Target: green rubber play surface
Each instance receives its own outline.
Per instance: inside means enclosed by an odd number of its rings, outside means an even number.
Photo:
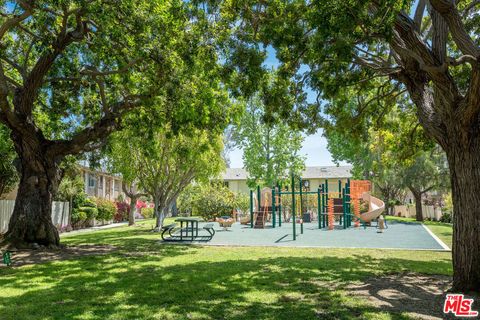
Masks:
[[[318,229],[318,223],[304,223],[304,231],[301,235],[300,225],[296,224],[296,240],[293,240],[293,228],[292,223],[283,223],[281,227],[272,228],[268,226],[264,229],[253,229],[247,226],[236,223],[225,231],[215,222],[214,227],[216,233],[211,241],[202,241],[200,237],[194,241],[185,243],[195,243],[207,245],[256,246],[310,247],[358,248],[406,249],[431,250],[450,250],[440,240],[435,238],[422,224],[414,223],[388,222],[388,228],[379,234],[376,227],[342,229],[339,225],[335,230]],[[200,236],[205,233],[200,223]]]

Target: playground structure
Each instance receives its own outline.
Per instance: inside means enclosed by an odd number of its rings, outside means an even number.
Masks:
[[[290,188],[278,185],[274,187],[261,189],[257,187],[256,192],[250,190],[250,216],[249,223],[251,228],[265,228],[268,222],[271,228],[281,227],[283,223],[292,223],[294,241],[297,235],[297,223],[300,227],[300,234],[303,234],[304,222],[311,222],[316,221],[319,229],[334,230],[336,225],[344,229],[361,225],[365,228],[371,221],[376,219],[384,212],[385,204],[380,200],[370,195],[371,189],[371,181],[363,180],[348,180],[344,183],[338,179],[338,189],[330,191],[328,178],[316,191],[310,191],[304,184],[301,178],[292,176]],[[368,205],[368,209],[361,211],[362,201]]]

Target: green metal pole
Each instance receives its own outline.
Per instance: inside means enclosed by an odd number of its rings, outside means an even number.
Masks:
[[[328,201],[329,195],[328,194],[329,192],[328,179],[326,179],[325,182],[325,191],[326,195],[325,202],[326,207],[328,205]]]
[[[326,185],[322,184],[322,215],[322,228],[325,228],[325,210],[325,186]]]
[[[300,192],[300,211],[301,209],[300,215],[300,219],[303,219],[300,221],[303,221],[304,208],[303,205],[303,189],[302,180],[301,176],[299,180]]]
[[[338,186],[339,198],[341,197],[342,187],[342,182],[339,178],[338,182]]]
[[[272,224],[273,228],[275,228],[276,222],[276,211],[275,194],[275,186],[273,186],[272,189]]]
[[[347,208],[346,197],[346,188],[343,188],[342,191],[342,200],[343,218],[343,228],[346,229],[347,227],[348,222],[347,221],[347,216],[346,212]]]
[[[252,229],[253,227],[253,206],[254,208],[253,201],[253,190],[250,190],[250,225]]]
[[[292,200],[292,218],[293,236],[293,240],[296,240],[296,227],[295,222],[296,224],[295,211],[295,195],[294,184],[295,186],[294,176],[292,172],[291,182]]]
[[[320,188],[318,188],[317,191],[317,214],[318,224],[318,228],[321,229],[321,216],[322,218],[321,211],[321,197]]]
[[[279,208],[278,213],[279,211],[278,218],[278,226],[281,227],[282,223],[282,210],[281,189],[282,188],[278,187],[279,193],[279,199],[278,210]]]
[[[349,219],[349,223],[348,227],[351,227],[352,218],[351,211],[351,204],[350,187],[350,179],[347,180],[346,192],[347,208],[347,212]]]

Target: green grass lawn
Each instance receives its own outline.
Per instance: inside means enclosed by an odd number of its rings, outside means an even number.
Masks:
[[[358,298],[347,294],[346,285],[360,282],[365,279],[394,273],[411,272],[448,275],[452,273],[450,252],[423,251],[334,249],[278,248],[207,247],[159,244],[159,234],[150,233],[152,221],[145,221],[134,227],[125,227],[62,236],[62,242],[69,245],[92,244],[111,244],[119,249],[106,255],[86,256],[60,261],[0,270],[0,319],[257,319],[409,319],[407,315],[392,312],[385,308],[379,309]]]

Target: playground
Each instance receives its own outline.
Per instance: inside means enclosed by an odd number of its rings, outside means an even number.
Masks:
[[[292,223],[283,223],[281,227],[257,229],[236,223],[224,231],[217,223],[215,227],[215,235],[209,242],[200,239],[186,242],[205,245],[232,246],[264,246],[297,247],[350,248],[408,249],[423,250],[450,250],[445,244],[421,224],[397,222],[393,221],[388,223],[388,228],[382,233],[377,233],[378,229],[374,226],[365,228],[350,228],[344,229],[338,226],[334,230],[318,229],[316,222],[303,224],[303,235],[297,224],[298,232],[295,240],[293,240]]]
[[[372,191],[370,180],[323,181],[315,191],[310,191],[309,186],[301,178],[292,176],[289,186],[278,185],[271,188],[258,188],[250,191],[250,210],[246,214],[220,217],[214,222],[199,223],[198,218],[177,218],[176,223],[181,222],[180,227],[175,223],[166,225],[161,238],[166,241],[222,246],[265,246],[298,247],[402,249],[423,250],[451,250],[423,224],[393,221],[388,224],[382,215],[385,208],[383,201],[371,195]],[[185,229],[183,225],[184,219],[187,223]],[[166,237],[167,232],[170,237]]]

